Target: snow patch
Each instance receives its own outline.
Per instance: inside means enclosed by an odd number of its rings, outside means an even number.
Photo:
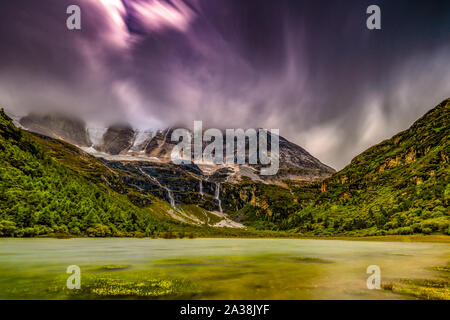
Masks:
[[[88,136],[93,145],[91,147],[98,145],[102,142],[103,136],[106,133],[107,129],[108,128],[102,127],[89,127],[85,130],[87,130]]]

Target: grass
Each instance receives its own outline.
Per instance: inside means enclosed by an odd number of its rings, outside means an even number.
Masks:
[[[435,279],[400,279],[382,284],[382,288],[391,292],[424,300],[450,300],[450,263],[446,266],[442,266],[434,267],[433,269],[441,273],[441,278]]]
[[[181,209],[188,214],[196,217],[196,218],[210,226],[212,226],[222,220],[223,219],[219,217],[200,207],[196,205],[190,204],[183,204],[182,206],[181,204]]]
[[[106,271],[111,271],[122,270],[130,268],[130,266],[128,265],[104,265],[106,266],[101,266],[100,265],[99,270]]]
[[[171,232],[170,235],[161,233],[152,237],[153,238],[175,239],[180,238],[231,238],[254,239],[302,239],[325,240],[363,241],[398,242],[414,242],[437,243],[450,243],[450,236],[446,235],[400,235],[378,236],[313,236],[303,235],[295,233],[271,231],[255,230],[251,228],[244,230],[240,229],[218,228],[203,226],[204,227],[189,226],[185,231],[175,232]],[[60,238],[84,238],[86,236],[75,236],[66,234],[62,237],[58,234],[50,234],[39,237]],[[144,236],[139,238],[146,238]]]
[[[191,281],[181,278],[166,276],[151,275],[151,273],[139,272],[109,272],[100,274],[92,273],[83,275],[81,290],[70,290],[66,288],[65,284],[59,281],[47,290],[48,294],[57,298],[78,299],[164,299],[185,299],[193,297],[199,291]]]

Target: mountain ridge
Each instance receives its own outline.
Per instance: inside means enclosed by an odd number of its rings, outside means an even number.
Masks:
[[[112,161],[145,161],[170,162],[172,149],[178,144],[170,139],[173,128],[155,130],[151,129],[142,131],[135,130],[128,124],[116,124],[107,128],[94,130],[85,126],[82,120],[61,115],[46,115],[30,114],[19,121],[25,129],[55,138],[64,140],[78,146],[87,152],[97,157],[102,157]],[[271,177],[260,176],[256,170],[261,166],[255,165],[245,165],[241,171],[241,166],[214,165],[196,163],[207,172],[214,172],[223,168],[230,168],[230,181],[239,181],[242,176],[268,183],[280,183],[284,180],[320,181],[330,176],[335,170],[314,157],[303,148],[280,136],[279,141],[280,159],[279,163],[280,173]],[[209,143],[203,142],[203,149]],[[62,128],[67,128],[67,132],[62,132]]]

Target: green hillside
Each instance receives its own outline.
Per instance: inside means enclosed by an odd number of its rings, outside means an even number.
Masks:
[[[320,193],[311,204],[289,218],[288,227],[295,227],[297,231],[318,234],[350,234],[381,235],[386,234],[439,233],[450,234],[450,181],[450,99],[447,99],[419,119],[408,129],[372,147],[353,159],[349,165],[325,181],[320,187]]]
[[[134,237],[153,236],[169,238],[178,237],[209,236],[213,235],[230,237],[241,236],[274,236],[274,233],[258,231],[210,227],[218,221],[216,216],[193,204],[180,205],[185,217],[193,216],[205,223],[201,225],[194,225],[174,220],[169,213],[175,211],[166,201],[148,192],[140,191],[134,183],[144,184],[149,182],[144,177],[113,169],[69,143],[24,131],[15,127],[12,120],[0,109],[0,237],[28,237],[52,235],[63,236],[73,235],[98,237],[117,236],[130,236]]]
[[[45,140],[16,128],[9,117],[1,110],[0,116],[0,236],[36,236],[51,233],[97,236],[135,236],[159,234],[163,232],[181,229],[177,224],[150,214],[149,210],[142,209],[132,204],[127,197],[120,194],[107,187],[95,182],[95,178],[100,180],[106,174],[111,175],[110,180],[114,181],[114,173],[102,168],[102,164],[91,157],[83,157],[78,149],[62,142],[55,142],[63,145],[52,153],[44,152]],[[67,153],[72,155],[72,166],[65,166],[63,160],[68,161]],[[64,152],[66,156],[61,158],[61,163],[55,160],[58,154]],[[35,143],[40,140],[41,144]]]

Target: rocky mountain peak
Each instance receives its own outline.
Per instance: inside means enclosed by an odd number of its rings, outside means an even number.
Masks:
[[[96,150],[107,153],[112,155],[116,155],[132,147],[135,135],[135,132],[132,127],[128,124],[114,124],[108,128],[104,134],[100,143],[94,147]]]
[[[37,113],[32,113],[20,119],[20,125],[30,131],[55,138],[63,140],[81,147],[90,146],[91,144],[86,128],[86,124],[83,120],[60,113],[43,114]]]

